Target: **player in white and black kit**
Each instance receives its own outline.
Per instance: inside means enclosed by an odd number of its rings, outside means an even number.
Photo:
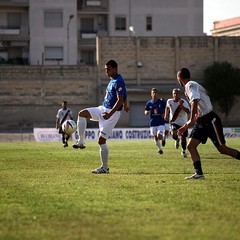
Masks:
[[[177,79],[180,85],[184,88],[185,94],[190,104],[190,118],[185,125],[178,130],[178,134],[181,135],[188,129],[191,124],[195,123],[191,133],[189,137],[188,148],[195,170],[196,171],[194,175],[184,178],[188,180],[197,179],[205,179],[204,175],[202,170],[200,157],[197,148],[200,143],[206,144],[208,136],[221,154],[228,155],[239,160],[240,160],[240,152],[235,149],[227,147],[223,133],[223,128],[221,120],[217,114],[212,111],[213,108],[209,97],[205,89],[201,85],[194,81],[190,81],[190,71],[186,68],[182,68],[177,74]]]
[[[100,132],[99,135],[98,142],[100,149],[100,159],[102,164],[99,168],[92,170],[92,173],[97,174],[102,174],[109,173],[108,160],[108,147],[106,142],[111,134],[113,129],[117,123],[120,117],[122,109],[127,112],[129,109],[127,103],[127,92],[126,88],[125,83],[122,77],[118,72],[118,65],[115,60],[109,60],[105,65],[105,70],[106,74],[110,79],[109,83],[106,89],[106,94],[104,100],[103,105],[96,107],[87,108],[80,111],[78,115],[77,126],[79,137],[78,141],[73,145],[73,148],[78,148],[82,149],[86,147],[84,143],[86,124],[86,118],[99,122],[99,128]]]
[[[172,92],[172,94],[173,98],[167,100],[167,102],[165,110],[165,114],[164,119],[167,121],[171,120],[170,121],[170,127],[171,131],[170,132],[172,136],[172,137],[175,141],[175,146],[177,150],[178,148],[180,139],[177,133],[177,130],[185,124],[188,120],[188,115],[190,111],[190,108],[188,102],[180,96],[180,89],[176,88],[174,88]],[[187,158],[186,148],[187,144],[187,140],[186,139],[188,135],[188,130],[186,130],[181,137],[181,145],[182,149],[181,153],[185,159],[186,158]]]
[[[67,108],[67,101],[63,101],[62,104],[62,108],[58,110],[56,117],[56,127],[59,131],[60,134],[62,134],[62,139],[63,147],[68,147],[68,141],[70,137],[71,136],[67,134],[62,131],[62,125],[66,120],[73,119],[73,114],[71,110],[72,109]]]

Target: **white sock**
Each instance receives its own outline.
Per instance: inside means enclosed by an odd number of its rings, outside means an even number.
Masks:
[[[161,144],[159,140],[154,140],[156,145],[157,146],[160,151],[161,149]]]
[[[78,132],[79,136],[79,141],[80,143],[84,143],[85,137],[85,132],[87,123],[86,122],[86,118],[85,118],[78,116],[77,125]]]
[[[107,168],[108,168],[108,147],[106,143],[105,144],[101,144],[100,147],[100,156],[102,164],[102,167]]]

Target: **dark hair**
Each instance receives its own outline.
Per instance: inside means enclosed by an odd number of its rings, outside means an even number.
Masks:
[[[174,88],[173,91],[181,93],[180,89],[178,88]]]
[[[153,88],[152,87],[151,92],[154,91],[158,92],[158,89],[157,88]]]
[[[111,60],[107,61],[105,65],[108,66],[109,65],[113,68],[118,68],[118,65],[116,61],[114,60]]]
[[[186,68],[181,68],[179,72],[179,76],[183,79],[190,79],[190,71]]]

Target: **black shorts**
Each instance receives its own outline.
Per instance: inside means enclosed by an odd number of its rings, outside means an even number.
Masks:
[[[181,126],[177,124],[176,125],[175,123],[171,124],[171,128],[170,126],[171,130],[177,130],[182,127],[183,126]],[[186,138],[188,135],[188,130],[186,130],[183,134],[182,136]]]
[[[223,132],[223,128],[221,120],[218,115],[213,112],[211,112],[207,114],[197,119],[197,120],[190,134],[189,138],[198,139],[201,143],[205,144],[207,141],[208,137],[209,137],[215,146],[218,147],[224,144],[225,144],[225,140]]]

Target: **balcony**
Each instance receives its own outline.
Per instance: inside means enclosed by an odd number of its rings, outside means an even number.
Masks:
[[[20,29],[16,29],[2,28],[0,26],[0,35],[20,35]]]
[[[85,39],[96,39],[97,33],[96,31],[80,31],[80,38]]]
[[[104,30],[79,30],[79,39],[96,39],[96,36],[107,36],[108,34],[108,32]]]
[[[101,6],[101,1],[99,0],[86,0],[86,6]]]
[[[78,11],[81,11],[81,13],[92,13],[107,14],[108,10],[108,0],[78,0],[77,3],[77,7]]]
[[[23,40],[28,41],[29,39],[29,30],[28,26],[18,26],[14,27],[6,26],[0,26],[0,40],[9,40],[7,41],[16,40]]]

